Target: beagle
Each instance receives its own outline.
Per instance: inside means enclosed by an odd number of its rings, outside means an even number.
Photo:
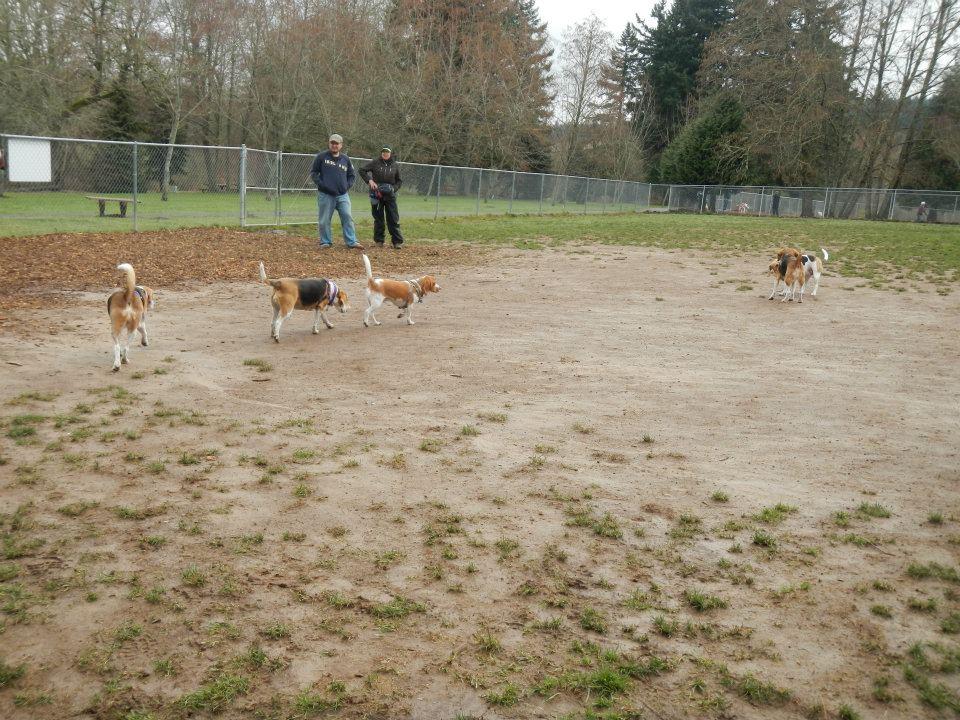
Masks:
[[[376,326],[381,324],[375,317],[374,312],[388,299],[401,309],[398,318],[407,317],[407,325],[415,324],[412,318],[412,303],[417,302],[422,302],[425,295],[430,292],[440,292],[441,288],[436,282],[433,276],[427,275],[415,280],[404,281],[385,279],[374,279],[369,258],[364,253],[363,258],[367,279],[366,295],[368,306],[364,313],[363,323],[365,327],[369,327],[371,319]]]
[[[799,302],[802,302],[802,291],[805,278],[805,271],[801,259],[801,252],[795,248],[780,247],[777,252],[776,259],[769,264],[768,269],[774,276],[775,280],[773,289],[768,299],[772,300],[777,292],[780,282],[784,282],[785,287],[782,293],[782,302],[788,299],[793,300],[795,286],[799,284],[801,292]]]
[[[259,264],[259,276],[262,283],[269,285],[274,289],[271,298],[273,309],[273,318],[271,326],[271,337],[279,343],[280,328],[284,320],[290,317],[295,309],[315,311],[313,334],[318,334],[321,318],[328,329],[334,328],[326,317],[324,311],[333,304],[344,314],[349,308],[346,293],[331,280],[323,279],[298,279],[290,278],[268,279],[262,260]]]
[[[816,298],[821,275],[823,270],[823,262],[829,260],[829,255],[826,249],[821,246],[821,251],[823,255],[823,261],[813,253],[806,253],[801,255],[801,259],[805,273],[805,279],[808,283],[813,278],[815,284],[812,293],[812,297]],[[801,300],[802,302],[803,289],[801,286]]]
[[[116,290],[107,298],[107,309],[110,320],[114,347],[114,357],[113,372],[119,371],[121,364],[129,363],[128,356],[131,335],[138,332],[141,337],[141,346],[148,346],[148,339],[146,325],[146,311],[154,307],[153,291],[147,287],[137,285],[134,268],[129,263],[122,263],[116,268],[124,273],[124,288]],[[121,346],[121,336],[126,329],[125,341]]]

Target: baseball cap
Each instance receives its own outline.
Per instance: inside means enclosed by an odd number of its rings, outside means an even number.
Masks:
[[[341,135],[335,133],[330,135],[328,142],[337,142],[341,144],[343,143],[343,139]]]
[[[381,147],[380,153],[381,152],[388,152],[392,153],[393,152],[391,148],[390,147],[385,145],[386,146]]]

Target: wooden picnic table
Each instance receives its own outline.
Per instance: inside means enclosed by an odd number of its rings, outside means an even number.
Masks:
[[[119,202],[119,213],[118,217],[122,218],[126,217],[127,204],[136,202],[139,203],[140,201],[133,198],[123,197],[89,196],[85,198],[97,201],[99,210],[99,216],[105,217],[105,207],[107,202]]]

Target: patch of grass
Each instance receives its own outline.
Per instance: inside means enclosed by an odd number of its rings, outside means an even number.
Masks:
[[[116,642],[121,644],[138,637],[142,634],[142,626],[129,622],[122,625],[114,631],[113,637]]]
[[[420,613],[425,612],[426,608],[423,604],[412,601],[401,596],[396,596],[388,603],[375,604],[370,609],[371,614],[378,618],[385,619],[397,619],[404,618],[414,612]]]
[[[754,532],[752,544],[770,549],[775,549],[777,546],[777,539],[771,534],[761,529],[759,529]]]
[[[955,634],[960,633],[960,613],[953,612],[941,621],[940,626],[940,630],[945,634]]]
[[[881,504],[877,503],[862,503],[857,509],[857,514],[862,517],[877,518],[887,518],[891,517],[891,512]]]
[[[591,434],[594,432],[594,428],[581,422],[575,422],[572,427],[575,432],[585,435]]]
[[[600,634],[606,634],[608,627],[608,621],[604,615],[595,609],[588,607],[581,612],[579,619],[580,626],[585,630],[596,632]]]
[[[261,373],[269,372],[273,370],[273,366],[268,361],[261,359],[243,359],[243,365],[247,367],[255,367]]]
[[[179,707],[189,710],[209,711],[216,713],[223,709],[237,697],[245,694],[249,691],[250,683],[248,679],[241,675],[221,674],[211,682],[188,694],[182,696],[176,703]]]
[[[297,463],[304,463],[312,460],[318,455],[315,451],[305,448],[301,448],[294,451],[292,455],[292,460]]]
[[[907,573],[911,578],[920,579],[934,578],[956,584],[960,584],[960,574],[955,568],[941,565],[935,562],[931,562],[926,564],[913,563],[908,566]]]
[[[327,530],[327,532],[331,537],[338,538],[345,536],[348,532],[347,528],[338,525],[332,527]]]
[[[933,525],[942,525],[944,521],[943,513],[939,512],[933,512],[928,515],[927,522]]]
[[[474,426],[470,425],[463,425],[460,430],[459,435],[463,437],[470,437],[477,436],[481,434],[480,430]]]
[[[195,587],[201,587],[205,585],[206,581],[206,576],[200,569],[195,566],[191,566],[182,572],[182,579],[188,586]]]
[[[519,548],[519,543],[511,539],[506,538],[502,538],[494,543],[494,545],[498,552],[500,562],[516,555]]]
[[[17,666],[8,665],[5,661],[0,660],[0,688],[6,687],[23,676],[27,667],[24,663]]]
[[[773,525],[781,523],[788,515],[797,512],[797,507],[779,503],[774,506],[762,509],[758,514],[754,516],[754,520]]]
[[[738,693],[749,702],[754,705],[782,705],[789,701],[791,697],[790,691],[760,680],[751,674],[747,674],[741,678],[734,680],[733,684]]]
[[[305,484],[302,483],[297,485],[293,491],[294,496],[302,499],[310,496],[313,491]]]
[[[405,470],[407,467],[407,463],[405,455],[403,452],[394,454],[394,455],[386,461],[387,466],[395,470]]]
[[[58,508],[58,512],[68,517],[78,517],[82,515],[88,510],[98,507],[99,503],[94,501],[78,501]]]
[[[152,474],[160,474],[165,472],[166,468],[165,463],[161,461],[153,461],[146,466],[146,470]]]
[[[385,571],[392,565],[405,557],[405,553],[397,550],[390,550],[377,554],[374,560],[375,564],[381,571]]]
[[[338,698],[329,699],[319,694],[304,690],[295,699],[294,704],[297,714],[290,716],[296,718],[304,718],[316,716],[339,710],[342,705],[342,700]]]
[[[60,394],[54,392],[28,391],[20,394],[13,398],[6,401],[6,404],[14,406],[26,404],[30,402],[49,402],[57,398]]]
[[[873,614],[880,617],[890,619],[893,614],[891,608],[888,606],[880,604],[872,605],[869,611]]]
[[[603,517],[597,517],[591,508],[573,507],[566,510],[569,519],[567,524],[578,527],[589,527],[597,536],[616,539],[621,539],[623,534],[617,522],[609,513],[605,513]]]
[[[261,630],[261,634],[268,638],[275,640],[289,638],[291,634],[290,628],[286,625],[278,621],[269,625]]]
[[[306,534],[302,532],[293,532],[285,531],[282,535],[282,540],[286,542],[301,542],[306,539]]]
[[[727,603],[720,597],[714,596],[698,591],[687,590],[684,594],[685,599],[689,605],[699,612],[703,612],[713,609],[721,609],[727,607]]]
[[[669,537],[676,540],[688,540],[693,538],[702,528],[702,522],[700,518],[696,516],[686,513],[682,513],[679,518],[676,525],[669,531]]]
[[[725,503],[729,501],[729,496],[726,492],[722,491],[716,491],[711,495],[711,499],[715,502],[721,503]]]
[[[500,691],[490,691],[484,695],[484,699],[491,705],[506,707],[511,707],[517,704],[520,700],[520,689],[515,685],[511,683],[507,683]]]
[[[909,599],[907,605],[910,610],[917,612],[932,613],[936,611],[937,607],[937,601],[933,598],[920,598],[914,597]]]
[[[502,648],[500,641],[487,630],[476,633],[473,637],[474,642],[477,646],[480,652],[488,654],[495,654],[501,652]]]
[[[442,442],[437,439],[428,438],[422,440],[418,448],[423,452],[434,453],[439,453],[443,446]]]
[[[861,715],[850,706],[845,703],[838,708],[838,720],[861,720]]]
[[[850,526],[851,522],[851,517],[850,513],[843,511],[838,511],[833,514],[834,522],[838,527],[845,528]]]
[[[477,414],[478,418],[486,421],[500,424],[505,423],[508,419],[506,414],[499,412],[481,412]]]

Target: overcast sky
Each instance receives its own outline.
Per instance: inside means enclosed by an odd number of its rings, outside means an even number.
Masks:
[[[541,20],[547,23],[549,33],[555,40],[560,38],[567,27],[585,19],[593,11],[603,22],[616,40],[628,22],[632,21],[638,13],[642,19],[648,19],[656,0],[635,0],[631,2],[596,0],[592,3],[581,0],[536,0]]]

